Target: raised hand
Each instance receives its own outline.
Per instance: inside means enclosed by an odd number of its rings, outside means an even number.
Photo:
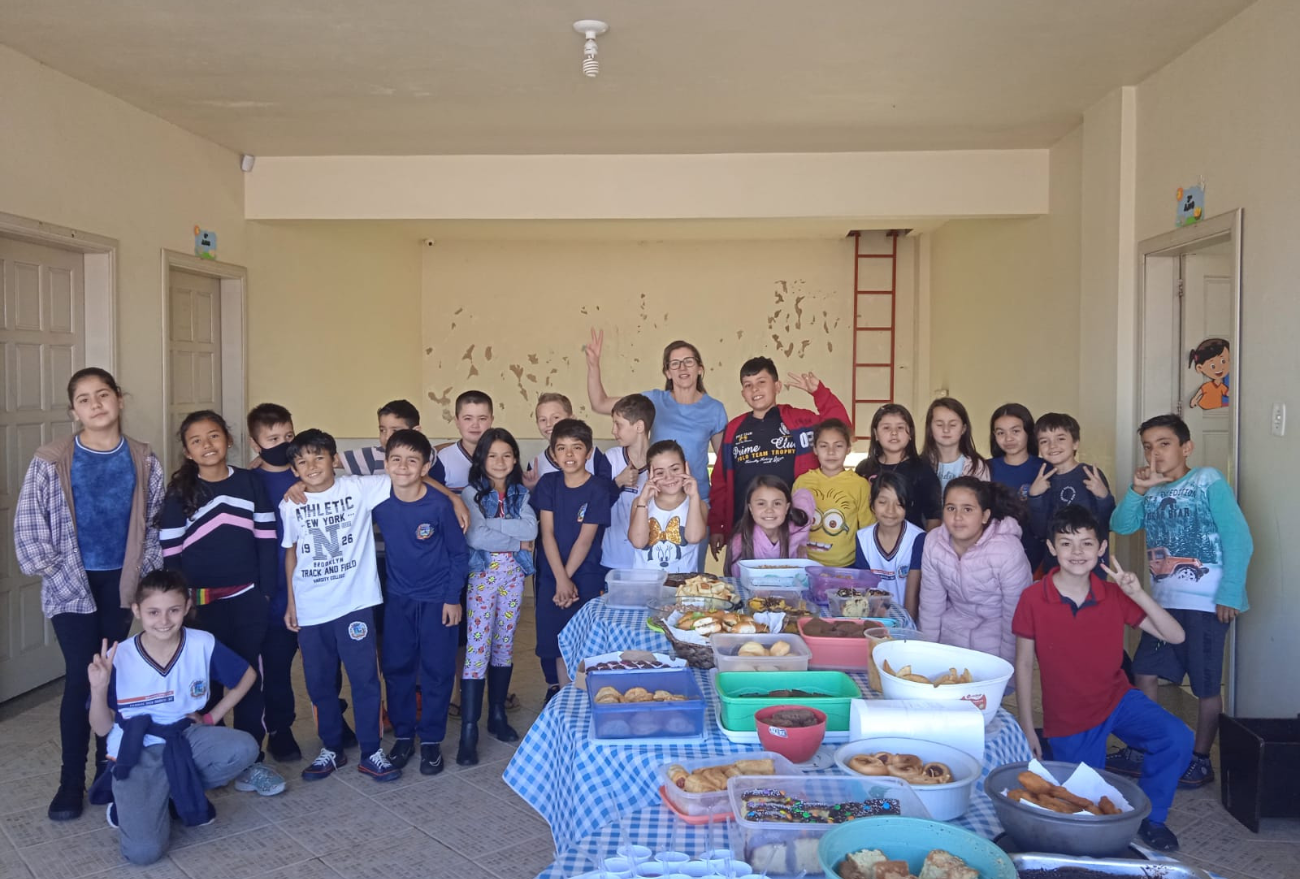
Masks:
[[[1040,466],[1040,470],[1029,488],[1029,495],[1032,497],[1040,496],[1048,491],[1050,487],[1050,478],[1057,473],[1057,468],[1053,467],[1048,471],[1046,462]]]
[[[1149,466],[1144,466],[1135,471],[1133,479],[1134,490],[1141,494],[1145,494],[1147,490],[1160,485],[1169,483],[1173,481],[1170,477],[1159,473]]]
[[[1142,591],[1142,586],[1139,577],[1134,572],[1125,571],[1117,558],[1112,558],[1113,568],[1103,564],[1102,568],[1112,578],[1125,594],[1131,598]]]
[[[811,372],[806,373],[789,373],[785,383],[789,386],[803,390],[811,395],[814,393],[821,383],[820,379]]]
[[[1087,465],[1082,465],[1085,473],[1084,485],[1093,495],[1100,499],[1103,499],[1109,496],[1110,492],[1104,481],[1095,467],[1091,467]]]
[[[93,656],[87,670],[89,683],[92,690],[105,690],[110,684],[113,668],[113,662],[118,645],[117,641],[110,646],[107,639],[102,639],[101,651]]]
[[[652,477],[647,479],[639,495],[639,499],[647,503],[656,497],[660,491],[658,478]]]
[[[724,534],[719,533],[717,534],[712,534],[709,539],[710,551],[713,559],[717,560],[721,551],[726,545],[727,539]]]
[[[615,477],[616,484],[621,488],[626,488],[635,487],[639,479],[639,470],[633,466],[629,465]]]
[[[603,348],[603,330],[598,330],[592,327],[590,335],[590,340],[584,348],[588,369],[600,370],[600,361]]]

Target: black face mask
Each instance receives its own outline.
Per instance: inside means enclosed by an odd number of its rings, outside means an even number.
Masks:
[[[275,446],[261,450],[261,457],[264,462],[273,467],[283,467],[288,466],[289,462],[288,456],[289,442],[284,442]]]

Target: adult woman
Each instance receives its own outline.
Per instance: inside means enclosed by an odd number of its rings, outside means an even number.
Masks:
[[[651,442],[668,439],[675,440],[683,449],[690,474],[697,479],[702,501],[708,502],[708,449],[711,443],[715,453],[719,450],[727,420],[724,404],[705,393],[703,375],[705,370],[701,354],[694,345],[678,339],[663,349],[662,364],[665,386],[642,392],[655,406],[655,420],[652,430]],[[602,384],[600,360],[603,346],[603,332],[593,329],[586,350],[588,395],[593,412],[609,415],[620,397],[607,394]]]
[[[81,430],[76,435],[55,440],[37,449],[22,486],[16,509],[14,536],[18,561],[24,574],[42,577],[42,609],[53,625],[65,661],[66,677],[60,712],[62,766],[59,788],[47,811],[51,820],[73,820],[82,813],[85,787],[85,766],[90,728],[87,705],[90,692],[86,669],[106,638],[108,643],[125,640],[131,624],[130,604],[142,575],[161,566],[162,558],[155,521],[163,498],[163,471],[148,445],[124,436],[121,431],[122,391],[111,374],[93,366],[74,373],[67,386],[70,409]],[[105,738],[96,736],[96,776],[106,768]]]

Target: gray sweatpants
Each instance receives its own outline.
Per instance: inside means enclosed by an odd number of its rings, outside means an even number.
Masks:
[[[127,779],[113,779],[113,793],[117,808],[121,852],[128,861],[141,865],[151,864],[163,857],[169,843],[171,820],[169,811],[170,789],[163,765],[164,744],[147,746]],[[195,765],[206,789],[222,787],[231,781],[256,760],[259,750],[257,743],[245,732],[224,727],[195,724],[183,732],[191,749]]]

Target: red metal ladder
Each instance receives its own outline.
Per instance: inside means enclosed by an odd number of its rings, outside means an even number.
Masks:
[[[895,391],[897,254],[899,231],[892,230],[887,233],[888,252],[863,252],[863,232],[855,231],[850,233],[854,240],[854,311],[852,400],[851,411],[854,421],[855,439],[869,439],[869,427],[875,407],[893,400]],[[862,275],[877,279],[881,274],[875,271],[863,272],[863,260],[889,260],[889,289],[862,289]],[[884,311],[880,305],[881,297],[888,297],[888,325],[879,324]],[[887,359],[881,356],[887,333]],[[887,397],[879,395],[887,387]]]

